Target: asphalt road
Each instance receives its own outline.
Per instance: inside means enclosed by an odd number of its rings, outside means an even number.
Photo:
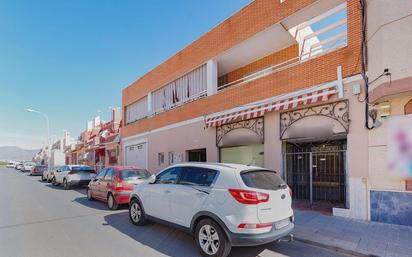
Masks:
[[[144,227],[135,227],[129,221],[127,207],[117,211],[109,211],[104,203],[94,201],[90,202],[86,198],[84,189],[65,190],[40,181],[40,177],[32,177],[12,169],[0,168],[0,257],[133,257],[169,256],[184,257],[199,256],[193,240],[190,236],[184,233],[156,223],[151,223]],[[256,247],[236,247],[232,249],[231,257],[244,257],[263,256],[267,257],[284,256],[309,257],[324,257],[345,256],[323,249],[297,242],[282,242]]]

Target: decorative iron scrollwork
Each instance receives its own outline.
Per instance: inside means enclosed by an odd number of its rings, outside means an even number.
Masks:
[[[303,109],[282,113],[280,115],[280,137],[283,138],[284,134],[288,128],[298,121],[304,118],[312,116],[322,116],[330,118],[336,120],[345,130],[347,134],[349,130],[349,121],[350,123],[349,114],[349,105],[348,100],[343,100],[345,101],[340,101],[318,106],[315,106]]]
[[[252,131],[256,134],[261,138],[262,142],[264,142],[264,119],[265,118],[261,117],[259,118],[246,120],[228,124],[223,125],[216,128],[216,145],[219,146],[219,144],[224,136],[230,132],[237,129],[247,129]]]

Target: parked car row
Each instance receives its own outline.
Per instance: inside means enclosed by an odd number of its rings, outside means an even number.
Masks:
[[[43,166],[41,165],[36,165],[36,163],[29,161],[25,161],[27,162],[13,162],[15,163],[9,162],[7,165],[8,168],[14,168],[22,172],[30,172],[30,173],[32,176],[31,171],[37,166]]]
[[[122,204],[129,204],[129,216],[131,223],[137,226],[144,226],[149,220],[169,225],[183,230],[194,236],[196,244],[202,256],[215,257],[227,256],[230,252],[232,246],[251,246],[264,244],[279,240],[285,237],[292,238],[291,233],[294,227],[294,218],[291,206],[291,190],[277,173],[263,168],[237,164],[209,163],[183,163],[169,167],[152,176],[146,169],[130,166],[116,166],[104,168],[97,175],[92,167],[83,165],[66,165],[49,170],[42,170],[42,180],[49,182],[56,186],[63,185],[64,189],[86,185],[86,193],[88,201],[97,200],[105,202],[109,209],[115,210]],[[39,174],[40,170],[32,173]]]

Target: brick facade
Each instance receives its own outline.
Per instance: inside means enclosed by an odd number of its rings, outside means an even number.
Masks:
[[[360,72],[360,58],[361,24],[359,4],[357,0],[349,0],[347,4],[348,32],[348,43],[346,47],[340,49],[310,60],[301,64],[256,80],[237,86],[230,87],[215,94],[192,102],[160,114],[136,122],[124,127],[121,136],[126,137],[182,121],[220,111],[255,101],[305,88],[311,86],[331,81],[336,79],[336,67],[341,65],[343,69],[343,76],[346,77]],[[185,73],[202,63],[283,19],[315,1],[311,0],[303,0],[287,1],[282,4],[277,0],[256,0],[210,31],[166,61],[123,90],[123,109],[129,104]],[[284,58],[295,55],[297,46],[292,46],[243,67],[229,74],[231,80],[260,67],[265,67],[268,63],[281,62]]]

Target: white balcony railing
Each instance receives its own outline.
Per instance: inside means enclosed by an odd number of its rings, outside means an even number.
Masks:
[[[300,64],[309,60],[346,46],[347,44],[347,29],[346,6],[346,2],[345,2],[317,16],[312,19],[302,23],[293,28],[289,31],[295,38],[299,45],[299,55],[296,57],[278,64],[272,65],[236,80],[222,85],[218,87],[218,91],[235,85],[240,85],[260,78],[283,70]]]

